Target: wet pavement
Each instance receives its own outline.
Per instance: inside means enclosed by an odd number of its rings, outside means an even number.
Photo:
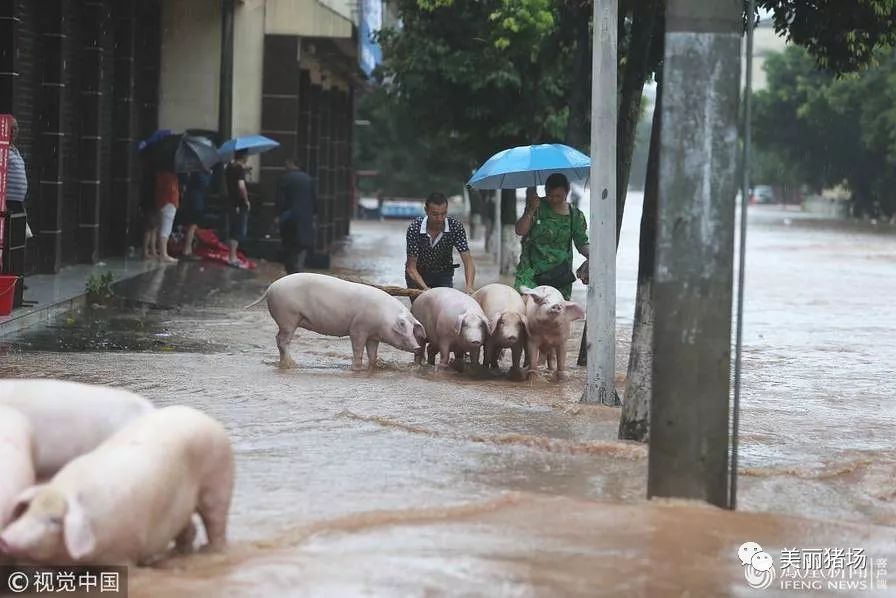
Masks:
[[[0,342],[0,376],[48,376],[128,387],[163,405],[188,403],[220,419],[231,433],[237,457],[237,483],[231,517],[232,546],[225,555],[198,555],[131,572],[131,595],[477,595],[738,596],[752,593],[735,553],[742,542],[755,540],[777,556],[783,547],[862,547],[873,558],[895,557],[896,454],[892,446],[894,417],[892,369],[896,347],[889,339],[896,317],[889,305],[896,288],[896,235],[763,207],[750,210],[739,509],[736,514],[694,504],[645,502],[647,453],[643,446],[615,441],[619,409],[578,404],[584,372],[577,367],[563,384],[542,379],[520,384],[486,373],[460,375],[412,366],[411,354],[381,346],[378,373],[352,373],[350,342],[299,331],[291,352],[300,367],[285,372],[276,368],[275,326],[263,306],[243,311],[281,271],[265,263],[254,273],[210,264],[184,263],[151,272],[115,287],[121,304],[87,311]],[[357,222],[352,239],[333,260],[336,275],[384,284],[402,284],[403,223]],[[618,262],[618,384],[622,384],[634,302],[639,198],[635,196],[626,214]],[[494,280],[495,270],[482,260],[478,285]],[[579,284],[573,298],[584,303],[584,288]],[[791,594],[774,584],[768,595]],[[569,344],[571,358],[578,347],[578,333]]]

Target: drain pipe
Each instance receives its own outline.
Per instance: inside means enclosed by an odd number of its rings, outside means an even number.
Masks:
[[[233,94],[234,70],[234,22],[235,0],[222,0],[221,43],[221,55],[219,84],[219,117],[218,128],[222,143],[230,139],[232,134]]]

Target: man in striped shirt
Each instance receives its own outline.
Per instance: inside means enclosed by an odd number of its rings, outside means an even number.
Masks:
[[[407,245],[406,282],[408,287],[426,290],[433,287],[453,287],[454,266],[452,262],[453,250],[456,248],[464,265],[465,283],[465,292],[474,293],[475,268],[463,225],[457,219],[447,216],[448,202],[443,193],[432,193],[427,199],[425,205],[426,216],[414,219],[407,229],[406,238]]]
[[[7,194],[6,198],[7,206],[7,210],[12,214],[25,213],[25,208],[24,203],[27,195],[28,185],[25,163],[23,158],[16,145],[18,134],[18,123],[13,117],[11,129],[11,142],[9,150],[7,181]]]

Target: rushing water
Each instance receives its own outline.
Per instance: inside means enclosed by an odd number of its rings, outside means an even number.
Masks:
[[[752,539],[777,556],[783,547],[854,546],[879,559],[895,555],[896,452],[893,447],[896,309],[896,232],[816,219],[775,207],[751,208],[748,238],[739,513],[690,504],[645,501],[646,449],[615,440],[619,409],[578,404],[584,373],[577,367],[563,384],[542,379],[520,384],[485,373],[461,375],[412,366],[410,355],[381,346],[381,370],[373,374],[350,372],[350,342],[300,331],[291,351],[300,368],[283,372],[276,367],[275,327],[263,306],[243,311],[280,272],[270,265],[255,273],[185,263],[150,274],[120,291],[132,301],[183,306],[170,309],[125,308],[84,315],[0,343],[0,375],[49,376],[124,386],[142,393],[161,405],[190,404],[220,419],[231,432],[239,468],[231,519],[232,546],[225,555],[194,555],[130,573],[132,595],[466,595],[749,596],[736,551],[741,543]],[[355,223],[352,241],[335,260],[337,274],[389,284],[402,283],[402,223]],[[618,371],[624,374],[634,302],[640,196],[633,196],[625,218],[618,262]],[[495,276],[483,265],[480,285]],[[574,298],[585,301],[581,285]]]

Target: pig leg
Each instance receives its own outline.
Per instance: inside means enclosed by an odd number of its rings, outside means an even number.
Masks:
[[[530,341],[528,344],[529,366],[528,374],[530,378],[534,377],[537,372],[540,355],[540,348],[537,342]]]
[[[280,356],[280,360],[279,367],[286,369],[295,367],[297,363],[289,356],[289,346],[293,338],[297,325],[292,327],[280,325],[278,333],[276,336],[276,342]]]
[[[368,340],[366,344],[367,355],[369,363],[368,364],[368,370],[372,372],[376,369],[378,345],[380,343],[376,340]]]
[[[490,337],[486,342],[485,349],[484,361],[483,366],[490,368],[496,367],[496,348],[493,341]],[[477,356],[477,365],[478,363],[478,354]]]
[[[367,339],[354,335],[350,337],[352,346],[353,354],[352,371],[359,371],[363,369],[363,354]]]
[[[549,370],[556,370],[556,351],[554,347],[549,347],[546,352],[547,356],[547,364]]]
[[[429,343],[427,350],[427,360],[430,365],[435,365],[435,361],[436,355],[439,351],[437,347],[433,343]]]
[[[454,360],[452,364],[455,370],[459,372],[464,372],[465,366],[465,352],[461,351],[462,352],[454,351]]]
[[[230,505],[233,482],[233,464],[230,462],[223,466],[224,471],[219,470],[212,474],[214,478],[208,486],[200,491],[197,510],[206,532],[208,543],[206,550],[220,550],[225,546],[226,542],[228,514]]]
[[[481,347],[476,347],[470,354],[473,365],[478,366],[480,365],[480,356],[483,352]],[[488,354],[488,348],[484,352],[484,359],[487,361],[482,364],[487,366]]]
[[[450,359],[451,353],[449,344],[443,344],[438,347],[437,352],[439,353],[440,359],[438,366],[436,366],[436,372],[438,372],[440,368],[450,367]],[[434,354],[433,357],[434,360]]]
[[[425,347],[425,343],[421,348],[414,352],[414,364],[418,366],[422,364],[424,358],[424,354],[426,350]]]
[[[511,347],[511,354],[512,358],[511,363],[510,377],[514,380],[521,380],[523,377],[520,368],[520,360],[523,349],[522,344],[518,342]]]
[[[175,539],[175,543],[176,551],[181,554],[188,554],[192,552],[195,539],[197,535],[197,531],[196,526],[191,516],[189,523],[186,526],[178,535]]]
[[[556,368],[555,377],[557,381],[563,381],[566,377],[566,353],[565,346],[555,348],[557,369]]]

